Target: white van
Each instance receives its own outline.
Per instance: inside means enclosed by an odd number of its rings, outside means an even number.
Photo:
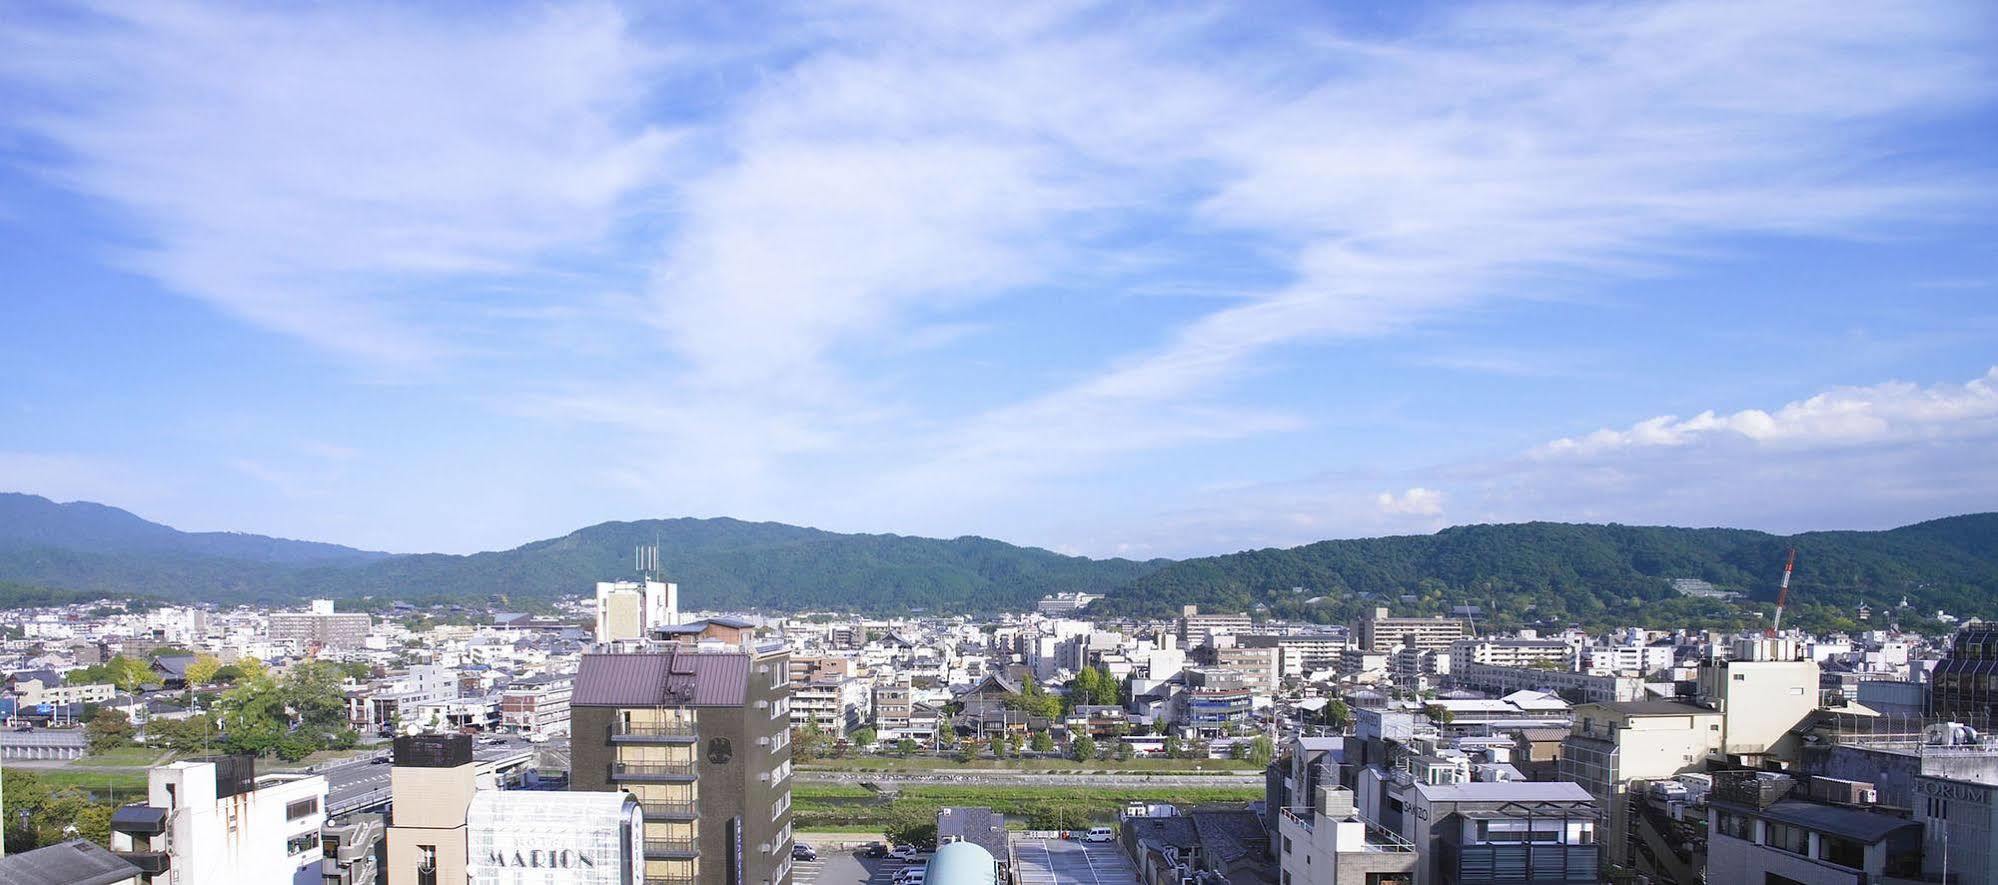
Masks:
[[[1114,838],[1113,830],[1109,827],[1105,826],[1098,826],[1090,829],[1084,838],[1085,842],[1111,842]]]

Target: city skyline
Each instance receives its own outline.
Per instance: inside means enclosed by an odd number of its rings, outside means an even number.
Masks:
[[[1994,507],[1998,434],[1998,254],[1993,253],[1993,11],[1971,3],[1823,11],[1809,4],[1662,3],[1331,11],[1299,4],[1261,13],[1092,5],[977,11],[855,6],[838,15],[558,3],[467,17],[451,7],[28,9],[0,42],[0,262],[11,278],[0,336],[0,489],[105,503],[184,530],[245,531],[398,552],[498,550],[608,520],[708,515],[937,537],[974,534],[1089,556],[1181,557],[1483,522],[1542,519],[1799,530],[1886,527]]]

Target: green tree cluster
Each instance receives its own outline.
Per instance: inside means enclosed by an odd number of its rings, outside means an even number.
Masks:
[[[75,787],[61,787],[50,784],[28,770],[9,767],[4,774],[5,805],[4,840],[6,852],[13,853],[27,851],[79,837],[104,845],[109,842],[111,816],[116,807],[110,803],[93,802],[86,791]]]

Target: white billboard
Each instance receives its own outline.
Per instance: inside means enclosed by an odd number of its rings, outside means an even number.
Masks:
[[[643,816],[638,802],[623,792],[553,792],[479,790],[467,814],[468,872],[471,885],[634,885],[643,870]]]

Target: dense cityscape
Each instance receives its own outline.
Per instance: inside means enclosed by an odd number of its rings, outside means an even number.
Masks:
[[[1,613],[8,881],[181,883],[310,881],[331,885],[533,882],[822,883],[957,881],[1432,885],[1491,882],[1986,882],[1998,748],[1984,736],[1998,697],[1986,683],[1998,629],[1973,620],[1941,636],[1902,631],[1894,606],[1853,612],[1868,628],[1845,634],[1629,629],[1480,630],[1478,605],[1455,606],[1449,616],[1398,616],[1390,599],[1350,626],[1296,623],[1190,606],[1170,620],[1093,619],[1091,593],[1051,594],[1030,611],[995,618],[686,612],[680,585],[657,571],[657,550],[637,551],[639,570],[539,613],[397,603],[375,616],[320,599],[301,609],[129,606],[110,599]]]

